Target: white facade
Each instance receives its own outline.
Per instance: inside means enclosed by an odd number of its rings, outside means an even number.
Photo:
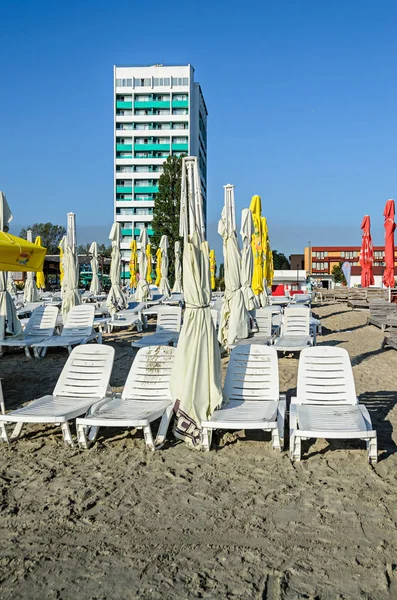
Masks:
[[[158,182],[163,169],[163,163],[169,155],[184,155],[198,156],[203,195],[206,204],[207,164],[207,112],[200,85],[194,82],[194,70],[192,66],[171,66],[155,65],[144,67],[114,67],[114,212],[115,220],[121,223],[122,238],[121,248],[122,260],[129,261],[130,253],[130,244],[133,239],[138,240],[140,230],[146,226],[150,238],[155,195],[158,190]]]

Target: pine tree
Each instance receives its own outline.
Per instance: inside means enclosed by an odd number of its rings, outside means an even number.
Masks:
[[[159,245],[162,235],[167,235],[169,244],[169,270],[168,275],[171,283],[174,279],[174,247],[175,241],[182,241],[179,235],[179,222],[182,164],[182,157],[171,156],[163,163],[164,171],[159,180],[159,190],[156,195],[152,221],[153,233],[151,237],[152,250],[155,252]]]

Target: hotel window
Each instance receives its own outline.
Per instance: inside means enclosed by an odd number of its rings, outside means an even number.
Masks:
[[[133,208],[116,208],[116,214],[125,215],[132,215],[133,213]]]
[[[119,87],[132,87],[132,79],[116,79],[116,86]]]
[[[170,86],[170,78],[154,78],[154,86],[160,86],[158,87],[166,86]]]
[[[186,101],[188,98],[187,94],[174,94],[173,96],[173,100],[180,101]]]
[[[149,130],[150,126],[149,127],[149,123],[136,123],[135,128],[137,130]]]
[[[188,142],[188,138],[186,137],[174,137],[173,139],[173,143],[178,144],[186,144]]]
[[[346,252],[342,251],[340,252],[340,256],[344,258],[345,257],[345,253]]]
[[[152,81],[151,78],[134,78],[134,86],[137,87],[147,87],[152,85]]]
[[[188,84],[188,78],[180,78],[172,77],[172,85],[183,86],[189,85]]]
[[[173,108],[172,110],[172,114],[175,115],[187,115],[188,113],[188,109],[178,108]]]
[[[135,182],[135,186],[138,187],[146,187],[151,185],[151,181],[147,180],[136,180]]]

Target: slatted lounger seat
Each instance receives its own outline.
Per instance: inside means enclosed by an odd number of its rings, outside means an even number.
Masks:
[[[33,311],[22,335],[18,337],[10,337],[0,341],[0,347],[24,347],[26,356],[30,358],[30,353],[29,348],[35,344],[44,341],[53,335],[59,311],[56,306],[39,306]]]

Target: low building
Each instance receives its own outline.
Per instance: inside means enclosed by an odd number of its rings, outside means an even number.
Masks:
[[[351,264],[351,286],[359,285],[361,281],[361,267],[359,262],[361,246],[315,246],[304,248],[304,267],[307,273],[313,276],[313,278],[323,283],[331,281],[332,269],[337,265],[346,261]],[[382,287],[382,279],[385,266],[384,259],[384,246],[374,246],[374,256],[373,271],[375,282],[375,286]],[[397,249],[395,249],[395,266],[397,266]],[[322,287],[330,287],[328,283]]]

